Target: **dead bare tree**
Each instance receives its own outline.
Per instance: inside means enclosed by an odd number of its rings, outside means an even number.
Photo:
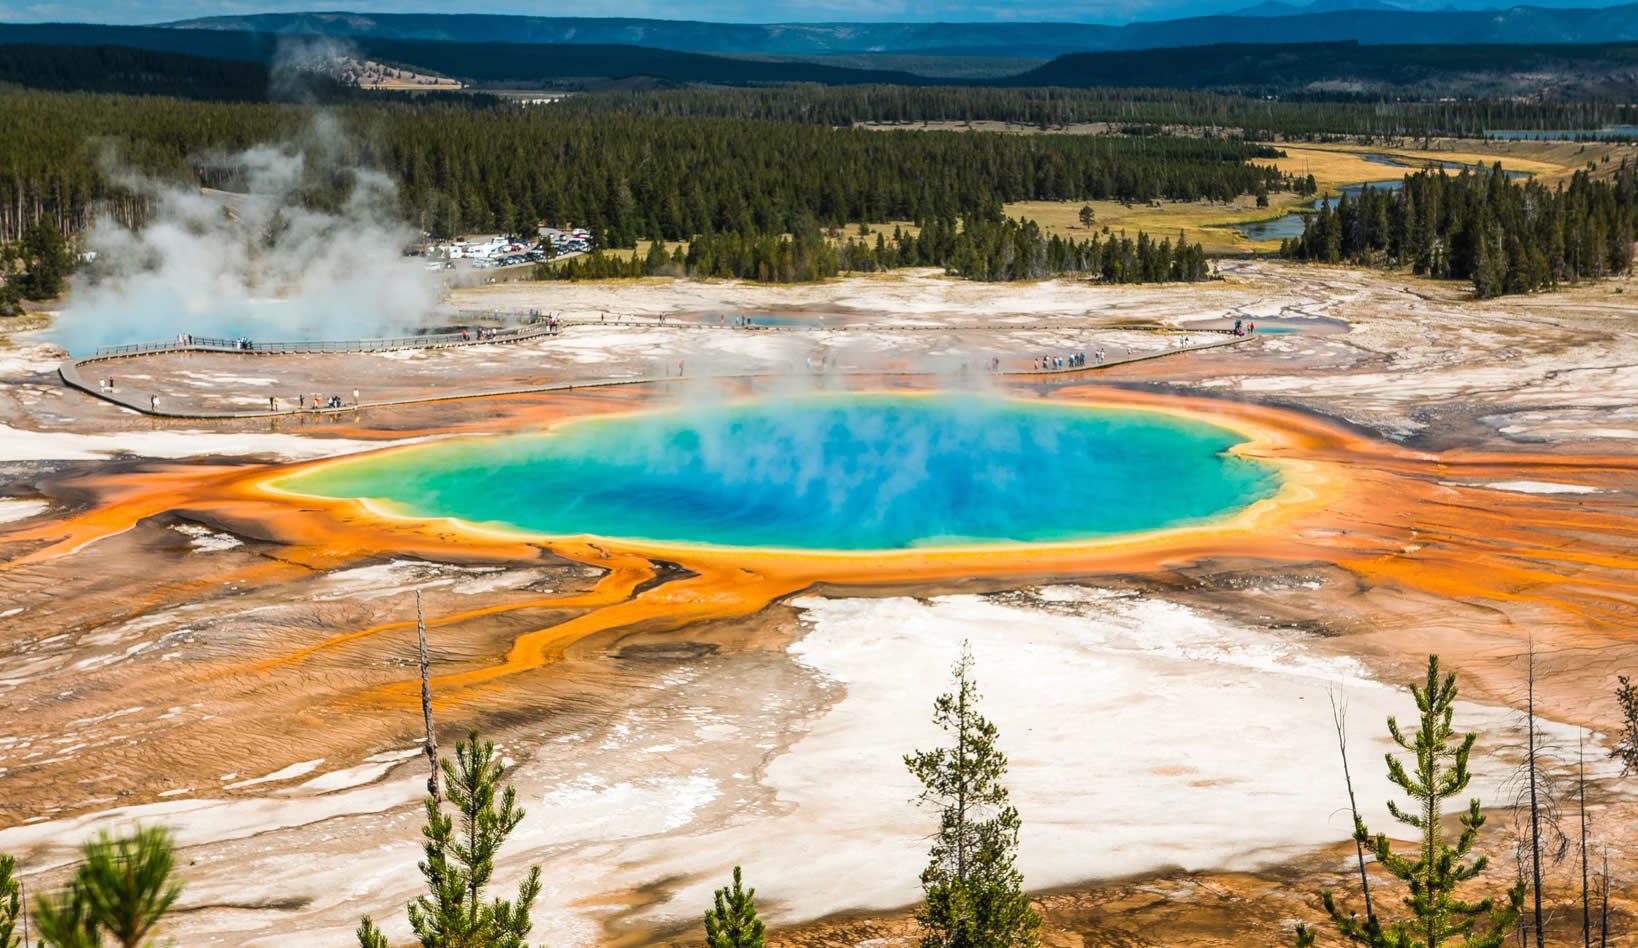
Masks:
[[[1601,910],[1601,948],[1607,948],[1609,931],[1609,903],[1610,881],[1608,873],[1608,851],[1607,846],[1603,848],[1602,863],[1603,867],[1600,884],[1602,905]]]
[[[1580,847],[1584,948],[1590,948],[1590,903],[1587,844],[1587,822],[1584,732],[1578,728],[1578,795],[1580,823]]]
[[[1546,913],[1543,904],[1544,860],[1547,868],[1558,865],[1567,855],[1570,842],[1562,827],[1561,790],[1546,736],[1539,728],[1534,710],[1534,691],[1538,676],[1536,649],[1532,638],[1527,646],[1526,699],[1523,721],[1525,732],[1523,760],[1508,781],[1514,791],[1512,808],[1518,844],[1516,854],[1522,874],[1529,878],[1533,897],[1532,927],[1534,931],[1536,948],[1545,948]],[[1526,936],[1520,943],[1529,945]]]
[[[430,664],[422,606],[420,588],[416,589],[417,628],[419,652],[419,667],[421,682],[421,695],[425,732],[425,754],[429,763],[428,792],[435,804],[441,802],[436,738],[432,722],[429,673]]]
[[[1356,844],[1356,855],[1363,893],[1363,900],[1367,918],[1374,917],[1363,849],[1368,833],[1358,812],[1347,754],[1347,743],[1346,724],[1347,704],[1339,686],[1328,690],[1332,713],[1346,785],[1353,824],[1353,837]]]

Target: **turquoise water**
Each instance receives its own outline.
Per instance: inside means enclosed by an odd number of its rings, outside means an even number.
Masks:
[[[548,535],[580,535],[738,547],[863,550],[1088,539],[1206,521],[1235,511],[1278,490],[1279,474],[1266,463],[1223,453],[1244,438],[1225,428],[1161,413],[957,395],[919,396],[808,396],[575,421],[547,432],[444,442],[323,468],[285,480],[286,489],[319,496],[374,498],[412,516],[445,516]]]
[[[733,326],[741,324],[743,320],[749,319],[749,325],[768,327],[810,327],[839,326],[845,323],[845,317],[833,315],[801,313],[754,312],[733,313],[707,313],[689,317],[692,321]]]

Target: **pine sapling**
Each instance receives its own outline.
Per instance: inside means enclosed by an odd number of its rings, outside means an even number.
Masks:
[[[734,866],[732,886],[719,889],[714,893],[714,906],[704,912],[705,942],[707,948],[765,948],[765,925],[758,917],[754,902],[755,889],[743,889],[741,867]]]
[[[532,867],[519,885],[516,900],[484,899],[494,872],[494,858],[501,845],[526,815],[516,803],[516,788],[502,784],[505,771],[492,742],[479,743],[476,729],[456,746],[456,761],[441,760],[447,798],[460,819],[444,814],[439,800],[429,796],[425,803],[424,857],[419,866],[429,893],[419,897],[407,909],[411,927],[423,948],[524,948],[525,938],[532,927],[529,912],[542,887],[539,867]],[[387,941],[368,915],[364,917],[356,933],[361,948],[384,948]]]
[[[25,948],[26,934],[21,930],[23,900],[21,894],[21,882],[16,876],[16,859],[10,855],[0,854],[0,948]]]
[[[1392,754],[1385,755],[1390,779],[1413,800],[1411,809],[1389,801],[1389,812],[1397,821],[1418,831],[1422,841],[1414,858],[1396,854],[1386,835],[1378,832],[1373,841],[1373,856],[1391,874],[1407,884],[1409,891],[1403,902],[1411,912],[1407,920],[1384,922],[1375,914],[1361,921],[1356,914],[1344,912],[1329,889],[1321,892],[1322,901],[1337,931],[1351,942],[1376,948],[1439,948],[1459,938],[1462,948],[1500,948],[1521,914],[1526,883],[1520,878],[1499,905],[1492,897],[1470,902],[1457,898],[1457,887],[1477,877],[1489,863],[1485,857],[1470,858],[1485,818],[1477,798],[1458,819],[1463,829],[1454,847],[1446,841],[1442,822],[1444,801],[1463,793],[1472,778],[1467,764],[1477,736],[1470,733],[1458,739],[1452,726],[1453,706],[1457,693],[1454,674],[1440,678],[1437,656],[1430,656],[1425,686],[1409,685],[1419,712],[1419,729],[1407,736],[1390,715],[1387,729],[1396,744],[1414,755],[1413,771]],[[1299,924],[1295,940],[1300,948],[1316,944],[1317,931]]]
[[[1623,763],[1622,777],[1638,772],[1638,685],[1634,685],[1627,676],[1618,676],[1619,686],[1616,693],[1616,697],[1621,709],[1623,725],[1616,745],[1611,752],[1611,757],[1618,759]]]
[[[973,661],[969,645],[965,643],[953,671],[957,690],[936,698],[934,722],[950,736],[954,745],[906,755],[905,764],[924,787],[916,802],[937,805],[941,820],[921,880],[926,901],[917,915],[923,948],[1035,948],[1039,945],[1041,921],[1023,890],[1023,877],[1015,866],[1021,822],[1002,781],[1008,761],[997,745],[998,729],[977,711],[979,695],[972,673]]]

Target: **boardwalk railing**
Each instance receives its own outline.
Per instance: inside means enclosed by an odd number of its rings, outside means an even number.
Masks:
[[[301,354],[376,352],[404,349],[428,349],[487,343],[512,342],[556,334],[559,326],[542,322],[534,325],[495,330],[484,336],[477,331],[376,338],[329,340],[263,341],[194,336],[163,340],[97,347],[93,359],[177,351],[238,351],[258,353]]]

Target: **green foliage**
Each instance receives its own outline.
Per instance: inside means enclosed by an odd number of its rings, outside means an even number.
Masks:
[[[409,222],[438,236],[497,231],[534,221],[586,226],[605,248],[631,247],[640,239],[689,240],[708,233],[792,234],[803,220],[845,223],[969,216],[977,209],[1022,200],[1232,198],[1279,175],[1249,162],[1278,156],[1275,150],[1232,139],[1161,135],[1142,138],[846,129],[741,119],[581,113],[554,108],[469,108],[430,103],[340,107],[333,111],[342,128],[370,130],[349,146],[307,134],[311,110],[292,106],[187,102],[172,99],[14,92],[0,98],[0,239],[14,238],[43,214],[71,233],[86,227],[93,209],[101,207],[125,223],[140,223],[149,211],[146,198],[105,177],[102,142],[117,142],[119,158],[135,170],[180,183],[235,190],[247,184],[234,169],[192,157],[213,152],[233,153],[258,144],[303,142],[311,150],[304,201],[322,209],[344,201],[351,167],[379,168],[399,182],[399,209]]]
[[[1331,140],[1344,135],[1386,140],[1431,134],[1481,138],[1491,129],[1591,129],[1638,123],[1638,106],[1616,104],[1528,102],[1517,98],[1433,102],[1335,101],[1302,101],[1287,96],[1284,101],[1179,89],[1125,87],[1143,81],[1128,71],[1117,86],[1077,82],[1073,88],[863,86],[829,87],[816,85],[747,89],[682,89],[578,94],[553,107],[570,113],[745,118],[839,126],[869,123],[975,122],[996,121],[1046,128],[1101,121],[1122,128],[1192,126],[1231,130],[1249,140]],[[1194,48],[1176,51],[1216,78],[1218,60]],[[1155,49],[1132,54],[1154,63]],[[1270,75],[1267,61],[1257,64],[1262,76]]]
[[[360,943],[360,948],[390,948],[390,943],[384,934],[379,931],[370,916],[366,915],[362,917],[360,924],[355,933]]]
[[[35,932],[42,944],[51,948],[102,948],[102,940],[94,919],[90,915],[89,905],[84,892],[77,880],[71,880],[66,887],[55,895],[36,899],[33,919]]]
[[[1616,746],[1611,753],[1612,757],[1620,760],[1623,765],[1623,776],[1638,772],[1638,685],[1634,685],[1627,676],[1619,676],[1619,685],[1616,695],[1622,714],[1622,729]]]
[[[1327,201],[1308,219],[1304,234],[1282,247],[1287,257],[1333,263],[1352,260],[1410,267],[1416,272],[1437,278],[1472,280],[1479,299],[1554,287],[1568,281],[1599,278],[1630,271],[1638,222],[1638,167],[1624,161],[1612,178],[1593,180],[1586,171],[1577,172],[1566,186],[1550,189],[1534,181],[1509,182],[1500,168],[1449,175],[1438,169],[1406,175],[1400,192],[1366,188],[1355,201],[1344,195],[1333,211]]]
[[[172,878],[175,865],[173,843],[167,830],[153,826],[119,838],[103,833],[82,847],[81,862],[66,887],[56,895],[36,900],[34,919],[41,940],[52,948],[100,948],[105,936],[123,948],[137,948],[150,943],[147,939],[182,892],[182,884]]]
[[[704,912],[705,942],[707,948],[763,948],[765,941],[765,924],[758,918],[754,902],[755,889],[743,889],[741,867],[734,866],[732,887],[715,890],[714,906]]]
[[[49,217],[45,217],[24,232],[22,239],[22,255],[28,266],[28,272],[21,285],[22,293],[30,299],[41,300],[52,299],[60,295],[72,267],[72,262],[64,235]]]
[[[680,261],[653,247],[643,259],[617,257],[599,252],[558,263],[544,263],[536,267],[537,280],[617,279],[659,274],[689,275],[698,278],[736,278],[771,283],[810,282],[849,272],[872,272],[904,267],[943,267],[949,275],[996,283],[1076,274],[1109,283],[1187,282],[1205,280],[1209,272],[1202,246],[1153,240],[1141,231],[1135,240],[1123,234],[1077,240],[1045,235],[1034,221],[1003,219],[994,211],[962,219],[928,218],[914,238],[900,228],[891,239],[877,233],[875,243],[851,237],[839,247],[823,239],[812,220],[798,224],[794,235],[775,235],[722,232],[701,235],[690,242]]]
[[[1488,866],[1486,857],[1470,858],[1485,817],[1476,797],[1459,817],[1462,831],[1454,847],[1446,843],[1442,822],[1444,801],[1462,794],[1472,778],[1467,765],[1477,735],[1470,733],[1458,738],[1452,726],[1453,704],[1457,695],[1454,673],[1440,679],[1437,655],[1430,655],[1425,685],[1409,684],[1419,711],[1419,728],[1407,737],[1392,716],[1388,718],[1389,732],[1395,743],[1415,756],[1413,771],[1392,754],[1385,755],[1390,779],[1410,796],[1415,806],[1408,809],[1391,800],[1387,806],[1395,820],[1418,831],[1422,842],[1414,858],[1395,854],[1386,835],[1379,832],[1371,843],[1376,860],[1393,875],[1407,883],[1410,893],[1402,900],[1412,913],[1409,920],[1385,922],[1373,914],[1362,921],[1356,914],[1344,913],[1330,890],[1322,891],[1322,901],[1338,932],[1353,943],[1378,948],[1440,948],[1450,943],[1467,948],[1498,948],[1509,935],[1522,910],[1526,882],[1519,878],[1501,905],[1489,897],[1472,903],[1456,897],[1457,886],[1475,878]],[[1301,948],[1315,945],[1316,932],[1299,924],[1295,943]],[[1356,838],[1367,836],[1364,825],[1356,817]]]
[[[419,868],[427,883],[428,895],[418,897],[408,908],[409,923],[423,948],[522,948],[532,924],[528,914],[542,887],[539,867],[532,867],[519,886],[515,900],[485,900],[485,892],[493,876],[495,853],[523,819],[525,811],[516,805],[516,788],[502,785],[505,770],[491,742],[479,743],[477,730],[471,730],[467,740],[457,744],[455,761],[441,760],[448,798],[460,821],[444,814],[437,799],[429,797],[425,803],[424,856]],[[361,948],[384,948],[386,941],[368,915],[362,919],[357,934]]]
[[[168,832],[162,828],[141,829],[129,837],[111,838],[104,833],[83,848],[83,860],[76,878],[85,898],[89,914],[99,929],[125,948],[134,948],[144,943],[149,933],[180,895],[183,886],[171,878],[174,867],[173,846]]]
[[[21,881],[15,877],[16,861],[12,856],[0,854],[0,948],[24,948],[20,927],[22,915]]]
[[[924,787],[916,802],[938,806],[941,820],[921,880],[927,902],[917,914],[923,948],[1034,948],[1040,944],[1041,920],[1024,893],[1022,875],[1015,867],[1020,819],[1001,780],[1007,770],[1007,759],[997,746],[998,728],[977,712],[979,693],[972,675],[973,658],[966,642],[952,671],[957,689],[935,700],[934,722],[953,739],[953,745],[905,755],[905,765]]]

